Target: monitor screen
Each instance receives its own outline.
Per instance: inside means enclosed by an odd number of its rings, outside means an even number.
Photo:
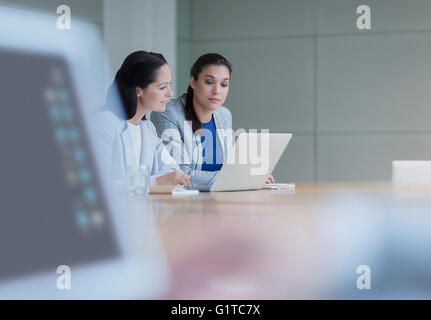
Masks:
[[[0,95],[1,99],[0,132],[0,267],[0,280],[40,271],[55,271],[60,264],[70,266],[118,256],[119,252],[114,236],[112,223],[109,219],[108,206],[104,197],[90,150],[90,145],[74,89],[70,71],[64,59],[60,57],[43,55],[0,49]]]

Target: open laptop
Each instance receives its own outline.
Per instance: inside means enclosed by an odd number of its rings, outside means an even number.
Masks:
[[[292,138],[292,134],[286,133],[241,133],[238,137],[232,150],[228,156],[227,160],[218,174],[215,181],[211,187],[203,187],[197,188],[201,191],[224,191],[251,190],[262,189],[286,148]],[[193,186],[192,189],[197,189]]]
[[[71,68],[75,58],[49,46],[53,40],[56,46],[67,48],[69,44],[61,42],[55,34],[50,38],[50,29],[44,29],[45,16],[1,8],[0,13],[0,31],[13,20],[17,26],[21,19],[34,22],[32,30],[8,30],[14,36],[6,39],[0,34],[0,96],[1,102],[0,131],[1,158],[0,167],[0,299],[93,299],[156,298],[163,292],[166,279],[166,270],[155,227],[150,220],[143,216],[148,212],[131,212],[111,195],[107,196],[109,186],[99,171],[98,159],[93,156],[92,140],[87,129],[85,111],[90,107],[87,102],[80,99],[83,95],[75,88],[79,86]],[[86,30],[82,37],[90,37],[91,32],[74,20],[74,27],[81,31]],[[87,43],[74,42],[70,45],[81,46],[85,52]],[[31,44],[35,36],[41,48]]]

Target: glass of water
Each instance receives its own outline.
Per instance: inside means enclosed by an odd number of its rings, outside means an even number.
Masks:
[[[132,167],[128,167],[127,170],[127,188],[129,196],[136,196],[137,194],[138,175],[138,171],[134,168]]]
[[[141,165],[139,169],[138,174],[136,186],[136,194],[139,196],[146,195],[149,193],[150,181],[150,173],[149,166],[145,165]]]

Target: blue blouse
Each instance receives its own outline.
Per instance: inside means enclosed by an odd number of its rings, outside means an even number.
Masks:
[[[211,121],[207,123],[202,123],[202,129],[204,129],[201,137],[203,162],[201,170],[206,171],[218,171],[222,168],[223,162],[223,154],[221,145],[219,140],[217,134],[214,118],[212,117]]]

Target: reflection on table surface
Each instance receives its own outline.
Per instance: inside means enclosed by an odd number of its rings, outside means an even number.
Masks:
[[[391,298],[431,298],[431,274],[428,270],[431,263],[431,187],[427,186],[394,187],[389,183],[305,183],[297,185],[296,191],[268,190],[235,192],[203,193],[197,196],[176,198],[169,195],[149,195],[147,203],[159,225],[162,239],[172,271],[172,289],[168,298],[191,298],[201,299],[224,298],[260,298],[264,299],[307,298],[352,298],[356,299]],[[371,273],[371,290],[357,288],[357,268],[361,265],[369,266]]]

